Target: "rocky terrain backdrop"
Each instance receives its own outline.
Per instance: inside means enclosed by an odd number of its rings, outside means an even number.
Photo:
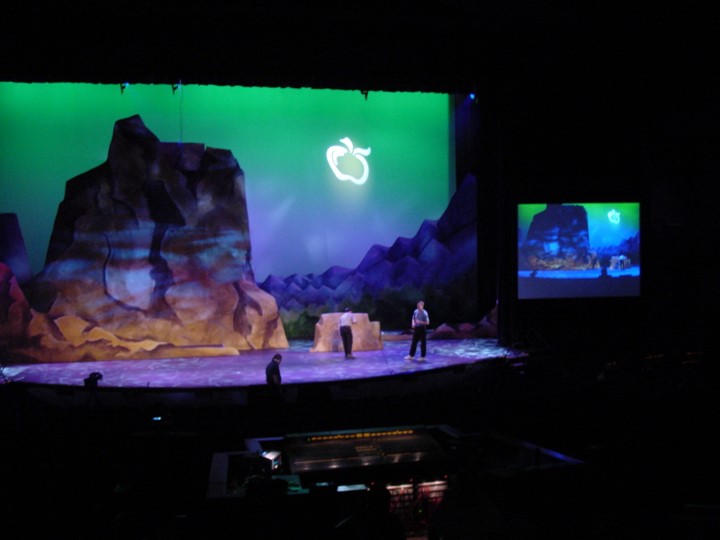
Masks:
[[[424,299],[431,315],[432,338],[496,337],[496,314],[494,310],[477,322],[477,183],[469,176],[457,190],[440,220],[423,220],[414,238],[398,238],[392,246],[373,245],[356,269],[333,267],[318,275],[271,276],[257,285],[253,275],[244,172],[231,152],[198,144],[163,143],[146,127],[139,115],[116,121],[106,162],[66,182],[65,196],[58,208],[44,269],[28,280],[25,265],[17,266],[17,249],[4,249],[14,258],[0,262],[0,351],[6,363],[78,361],[233,355],[242,350],[288,348],[288,338],[312,338],[321,315],[349,306],[379,322],[383,329],[405,331],[417,300]],[[18,226],[8,228],[6,244],[24,246]],[[19,283],[17,267],[24,277]]]

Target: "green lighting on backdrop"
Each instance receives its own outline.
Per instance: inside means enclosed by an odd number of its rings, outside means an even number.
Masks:
[[[449,95],[424,93],[372,92],[367,99],[358,91],[175,85],[128,85],[121,91],[118,85],[0,83],[0,213],[17,213],[34,274],[42,269],[57,207],[63,197],[66,181],[105,162],[115,121],[139,114],[148,128],[163,142],[199,143],[232,151],[245,175],[253,255],[252,264],[258,282],[270,274],[319,273],[334,265],[356,267],[372,244],[389,245],[397,238],[414,236],[424,219],[439,219],[454,189],[451,106]],[[328,148],[341,145],[356,162],[345,164],[337,153],[338,167],[348,178],[362,181],[339,181],[328,160]],[[341,142],[347,138],[352,148]]]

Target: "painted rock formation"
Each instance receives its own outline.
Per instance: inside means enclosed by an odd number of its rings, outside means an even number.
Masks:
[[[162,143],[147,129],[139,115],[116,121],[107,161],[67,182],[64,201],[60,202],[44,268],[25,289],[33,314],[28,326],[28,345],[14,353],[42,362],[223,355],[236,354],[242,350],[288,347],[288,343],[275,299],[255,284],[250,258],[251,251],[243,172],[230,151],[205,147],[201,144]]]
[[[314,342],[310,352],[343,352],[343,347],[339,329],[339,320],[342,313],[338,312],[321,314],[319,322],[315,326]],[[358,351],[381,350],[383,347],[380,323],[375,321],[370,321],[368,313],[353,313],[354,322],[352,326],[353,340],[353,352]]]

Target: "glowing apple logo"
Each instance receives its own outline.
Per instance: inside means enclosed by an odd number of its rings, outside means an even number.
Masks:
[[[619,212],[614,209],[610,210],[607,215],[610,222],[614,224],[618,224],[620,221],[620,212]]]
[[[339,140],[346,146],[335,145],[328,148],[326,153],[326,157],[330,167],[338,180],[345,181],[349,180],[358,185],[364,184],[367,180],[369,175],[369,166],[365,157],[370,155],[372,149],[354,148],[351,139],[347,137]],[[362,173],[358,175],[348,174],[341,171],[339,166],[340,160],[346,156],[354,158],[353,161],[360,163],[359,172]],[[344,162],[349,160],[345,159]]]

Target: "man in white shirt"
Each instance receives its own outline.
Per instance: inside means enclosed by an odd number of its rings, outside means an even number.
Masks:
[[[350,308],[348,307],[341,316],[339,320],[339,328],[346,360],[355,358],[352,354],[353,339],[352,330],[352,324],[355,323],[353,314]]]

